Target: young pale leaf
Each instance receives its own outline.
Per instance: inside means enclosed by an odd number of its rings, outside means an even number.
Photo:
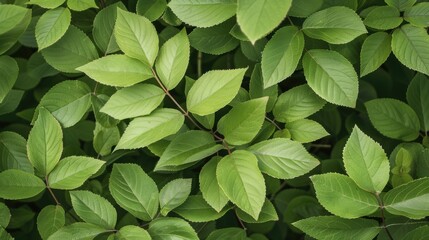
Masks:
[[[425,225],[417,228],[408,233],[404,236],[403,240],[417,240],[415,239],[424,240],[429,234],[429,226]]]
[[[429,3],[427,2],[421,2],[412,7],[405,10],[404,15],[404,19],[413,25],[419,27],[428,27],[429,25]]]
[[[116,146],[115,151],[121,149],[132,149],[141,148],[145,147],[170,135],[174,134],[180,129],[184,122],[184,117],[182,113],[175,109],[163,108],[164,109],[159,109],[151,113],[150,115],[133,119],[130,123],[119,141],[118,145]]]
[[[424,28],[415,27],[409,24],[407,24],[395,30],[392,35],[392,50],[397,59],[408,68],[418,71],[427,75],[429,75],[429,48],[426,47],[429,45],[429,36]]]
[[[382,32],[376,32],[366,38],[362,45],[360,56],[360,76],[362,77],[376,70],[386,61],[389,56],[391,52],[391,37],[388,33]]]
[[[247,68],[240,68],[242,69],[224,70],[218,70],[210,71],[202,75],[189,90],[186,101],[188,110],[193,113],[203,116],[213,113],[227,105],[237,94]]]
[[[265,118],[266,105],[269,97],[263,97],[261,98],[253,99],[245,102],[239,103],[233,107],[231,111],[226,114],[219,120],[218,125],[218,132],[225,136],[224,140],[229,143],[235,145],[242,145],[248,143],[257,135],[261,128]]]
[[[120,49],[128,56],[139,60],[151,66],[153,66],[158,53],[158,46],[159,44],[158,35],[154,26],[149,20],[142,16],[122,10],[123,9],[118,8],[117,13],[117,18],[114,30],[116,41]]]
[[[148,232],[144,229],[138,226],[130,225],[129,225],[121,228],[116,234],[115,239],[120,240],[150,240],[152,239]]]
[[[167,1],[165,0],[139,0],[137,1],[136,10],[137,14],[141,15],[145,17],[152,22],[156,20],[162,16],[167,7]]]
[[[222,157],[213,157],[210,161],[205,164],[201,170],[199,176],[200,189],[202,193],[202,196],[207,203],[214,209],[219,212],[224,208],[228,201],[228,198],[220,187],[216,177],[216,172],[217,166]]]
[[[266,0],[262,1],[246,0],[238,0],[237,13],[237,21],[242,31],[248,38],[253,44],[259,39],[263,37],[269,33],[282,22],[286,15],[292,4],[292,0]]]
[[[21,170],[13,169],[9,169],[11,170],[6,170],[0,173],[0,198],[11,200],[24,199],[28,198],[33,197],[42,192],[45,188],[45,183],[41,179],[37,177],[32,174],[25,172]]]
[[[383,197],[383,202],[387,211],[392,214],[397,215],[404,216],[413,219],[420,219],[429,216],[429,206],[427,203],[429,200],[429,178],[421,178],[399,186],[393,189],[386,193]]]
[[[251,146],[248,150],[255,154],[259,161],[259,167],[261,171],[273,177],[281,179],[291,179],[303,175],[319,165],[319,161],[307,152],[305,148],[300,143],[284,138],[277,138],[263,141]]]
[[[65,222],[65,212],[63,208],[59,205],[53,206],[55,205],[48,205],[41,210],[37,218],[37,228],[39,233],[43,240],[45,240],[59,229],[64,226]]]
[[[176,213],[185,219],[191,222],[207,222],[216,220],[223,216],[230,208],[225,208],[218,212],[211,207],[203,198],[201,195],[194,195],[196,196],[191,196],[182,204],[178,207],[174,209],[175,214]]]
[[[27,153],[30,161],[36,170],[36,173],[41,176],[47,176],[57,164],[60,159],[63,149],[63,135],[61,127],[57,120],[44,108],[40,108],[38,112],[38,117],[34,125],[29,134],[27,145]]]
[[[3,216],[0,219],[0,228],[5,228],[7,227],[9,223],[11,218],[11,214],[9,209],[5,204],[1,202],[0,205],[0,216]]]
[[[8,56],[4,55],[6,56],[0,56],[0,77],[1,81],[0,82],[0,103],[1,103],[10,91],[14,85],[18,77],[19,70],[17,62],[12,58]]]
[[[333,216],[320,216],[316,217],[313,217],[301,220],[293,223],[293,225],[305,233],[312,237],[320,239],[352,239],[371,240],[375,238],[381,230],[377,221],[369,219],[344,219],[339,217]]]
[[[398,10],[403,11],[413,6],[416,2],[416,0],[385,0],[386,4],[393,7],[396,7]]]
[[[95,0],[67,0],[67,7],[74,11],[84,11],[91,8],[98,8],[97,3],[96,5]]]
[[[300,119],[302,120],[297,120],[286,124],[286,128],[289,132],[293,140],[302,143],[307,143],[312,142],[329,135],[329,133],[324,129],[322,125],[315,121],[307,119]]]
[[[314,92],[327,101],[334,104],[353,108],[355,107],[358,95],[358,77],[351,63],[347,59],[337,52],[328,50],[309,50],[304,56],[302,61],[303,63],[304,73],[309,86],[314,90]]]
[[[279,219],[275,208],[271,202],[271,201],[267,199],[266,198],[260,214],[257,220],[254,219],[249,215],[243,211],[239,209],[236,209],[237,216],[243,221],[249,223],[262,223],[270,221],[278,221]]]
[[[192,179],[175,179],[166,184],[161,190],[159,196],[160,205],[161,211],[160,209],[162,215],[165,216],[172,210],[184,203],[190,194],[192,185]]]
[[[349,42],[361,35],[367,33],[367,31],[362,21],[355,11],[349,8],[340,6],[335,6],[317,12],[306,18],[303,24],[303,30],[306,35],[313,38],[322,40],[332,44],[344,44]]]
[[[419,119],[417,115],[410,106],[400,101],[395,99],[379,98],[366,102],[365,105],[368,112],[369,118],[374,127],[382,134],[388,137],[405,141],[411,141],[415,139],[419,136],[419,132],[420,126]]]
[[[421,74],[417,74],[411,81],[408,87],[406,95],[407,101],[410,106],[411,106],[418,116],[420,121],[420,128],[425,131],[429,131],[429,109],[426,107],[429,106],[429,94],[425,94],[429,91],[429,79],[425,75]]]
[[[222,146],[215,142],[212,135],[206,131],[192,130],[193,131],[188,131],[175,137],[165,150],[162,155],[155,167],[154,171],[176,171],[184,169],[196,163],[200,160],[213,154],[222,149]]]
[[[122,120],[128,118],[147,115],[149,114],[160,105],[165,95],[164,91],[160,88],[154,85],[150,84],[138,84],[130,87],[124,88],[119,90],[111,96],[107,103],[99,110],[102,112],[107,114],[116,119]]]
[[[37,5],[43,8],[52,9],[56,8],[64,3],[67,0],[31,0],[26,4],[32,4]]]
[[[119,141],[120,137],[120,133],[118,127],[114,127],[106,128],[104,127],[100,124],[96,123],[96,128],[95,126],[94,133],[93,146],[95,151],[101,156],[105,156],[111,153],[112,149],[112,147],[116,145]]]
[[[98,195],[88,191],[71,191],[70,195],[73,208],[78,216],[86,222],[99,226],[106,229],[114,229],[116,224],[117,219],[117,215],[116,210],[109,201],[102,197]]]
[[[206,239],[207,240],[218,240],[225,239],[244,240],[248,240],[247,235],[246,237],[246,232],[244,229],[240,228],[236,228],[230,227],[232,228],[223,228],[212,231]]]
[[[389,160],[386,154],[381,146],[376,142],[364,133],[356,126],[355,126],[343,150],[343,155],[344,165],[347,173],[354,182],[361,188],[369,192],[378,193],[382,192],[389,179],[389,171],[390,173]]]
[[[91,78],[100,83],[111,86],[120,87],[125,87],[130,86],[148,79],[154,76],[153,75],[150,66],[136,59],[129,57],[125,55],[109,55],[88,63],[85,65],[78,67],[77,70],[83,72]]]
[[[107,230],[103,228],[93,224],[80,222],[76,222],[61,228],[49,237],[48,240],[63,240],[67,239],[78,240],[85,240],[94,239],[94,238],[102,233],[107,232]]]
[[[393,29],[397,27],[402,23],[403,19],[400,15],[400,14],[399,10],[394,7],[388,6],[379,6],[370,11],[366,17],[363,22],[368,27],[380,30],[386,30]]]
[[[0,172],[9,169],[18,169],[30,173],[34,173],[33,167],[27,156],[27,147],[26,149],[27,144],[26,140],[20,135],[14,132],[4,131],[0,133],[0,151],[1,155],[0,164]]]
[[[94,174],[103,166],[105,162],[100,160],[89,157],[79,156],[70,156],[61,160],[58,164],[52,171],[49,175],[48,180],[49,186],[54,189],[69,190],[77,188],[81,186],[88,179]]]
[[[65,34],[57,41],[55,43],[44,49],[41,52],[47,63],[56,69],[62,72],[71,73],[79,73],[76,69],[78,67],[88,63],[98,58],[98,53],[96,48],[93,43],[87,35],[75,26],[70,25]]]
[[[157,59],[155,63],[156,71],[161,81],[166,88],[170,90],[176,87],[180,82],[184,76],[188,66],[190,54],[190,45],[188,37],[186,33],[186,29],[184,29],[168,40],[161,48]]]
[[[144,172],[142,168],[134,164],[114,164],[113,167],[109,182],[109,188],[112,196],[118,204],[120,206],[136,217],[143,220],[148,221],[154,218],[158,210],[158,203],[159,195],[157,186],[153,180]]]
[[[50,46],[59,40],[66,32],[70,25],[71,19],[71,14],[69,9],[60,7],[58,8],[46,11],[38,20],[35,29],[35,34],[38,47],[39,51],[45,48]]]
[[[150,223],[148,231],[153,240],[177,239],[195,240],[199,240],[197,234],[190,224],[184,220],[179,218],[174,218],[166,217],[164,218],[158,218]]]
[[[376,196],[359,188],[353,180],[347,176],[335,173],[327,173],[320,175],[314,175],[310,177],[316,191],[316,195],[318,200],[323,207],[330,212],[340,217],[350,219],[358,218],[364,216],[374,213],[379,207]]]
[[[210,27],[221,23],[225,21],[235,15],[237,6],[236,4],[236,0],[200,0],[196,1],[192,0],[171,0],[168,5],[170,8],[179,19],[190,25],[198,27]]]
[[[266,190],[265,181],[258,167],[257,158],[250,152],[242,150],[236,150],[231,154],[223,158],[218,164],[216,172],[216,175],[219,185],[227,197],[236,205],[257,220],[265,200]]]
[[[298,28],[293,26],[289,26],[278,29],[265,47],[262,53],[262,60],[261,64],[264,84],[264,88],[267,88],[276,84],[282,81],[291,75],[296,70],[304,48],[304,36]]]

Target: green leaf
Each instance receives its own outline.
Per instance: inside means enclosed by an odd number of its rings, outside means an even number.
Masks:
[[[158,35],[154,26],[149,20],[142,16],[122,10],[118,7],[117,14],[117,18],[114,30],[116,41],[120,49],[128,56],[139,60],[151,66],[153,66],[158,53],[158,43],[159,45]]]
[[[404,216],[413,219],[420,219],[429,216],[429,205],[427,204],[429,197],[429,178],[421,178],[399,186],[393,189],[386,193],[383,197],[383,202],[386,210],[390,213],[396,215]]]
[[[185,202],[178,207],[174,209],[175,214],[176,213],[185,219],[192,222],[207,222],[216,220],[222,217],[230,208],[226,208],[218,212],[211,207],[203,198],[201,195],[195,195],[189,197]]]
[[[420,121],[420,129],[425,131],[429,131],[429,109],[426,108],[429,106],[429,95],[425,93],[429,92],[429,79],[425,75],[421,74],[417,74],[411,81],[408,87],[406,95],[407,101],[410,106],[411,106],[418,116]]]
[[[413,6],[416,2],[416,0],[385,0],[385,1],[389,6],[396,7],[398,10],[403,11]]]
[[[159,195],[157,186],[153,180],[137,165],[133,164],[114,164],[112,172],[110,176],[109,187],[112,196],[118,204],[120,206],[137,218],[148,221],[154,218],[158,210],[158,203]]]
[[[59,7],[51,10],[46,11],[39,19],[36,24],[35,33],[37,43],[39,51],[45,48],[50,46],[56,42],[62,37],[63,37],[70,25],[71,19],[71,14],[68,8]]]
[[[104,127],[100,124],[96,123],[96,128],[95,126],[94,133],[93,146],[95,151],[101,156],[105,156],[111,153],[112,147],[116,145],[119,141],[120,137],[120,133],[118,127],[114,127],[106,128]]]
[[[415,139],[419,136],[419,132],[420,126],[419,119],[417,115],[410,106],[398,100],[394,99],[383,98],[379,98],[366,102],[365,105],[368,112],[369,118],[374,127],[382,134],[387,137],[388,137],[405,141],[411,141]]]
[[[367,31],[362,21],[355,11],[349,8],[340,6],[335,6],[317,12],[305,19],[302,29],[307,36],[325,41],[332,44],[344,44],[350,42],[360,35],[367,33]]]
[[[265,181],[258,167],[255,155],[250,152],[242,150],[236,150],[231,154],[222,158],[218,164],[216,174],[219,185],[227,197],[236,205],[257,220],[265,200],[266,190]]]
[[[115,119],[108,115],[102,112],[100,112],[101,109],[106,103],[109,99],[109,96],[102,94],[98,95],[92,94],[91,95],[92,110],[96,121],[96,123],[98,123],[102,126],[108,128],[116,126],[120,121],[120,120]]]
[[[59,205],[53,206],[55,205],[48,205],[41,210],[37,218],[37,228],[40,235],[44,240],[46,239],[54,233],[59,229],[64,226],[65,222],[65,212],[63,208]]]
[[[210,71],[202,75],[189,90],[186,101],[188,110],[193,113],[203,116],[213,113],[222,108],[232,101],[238,92],[246,70],[248,68],[240,68],[242,69],[224,70],[216,70]]]
[[[98,195],[88,191],[71,191],[70,195],[73,208],[78,216],[86,222],[102,227],[106,229],[114,229],[116,224],[117,219],[117,215],[116,210],[109,201],[102,197]]]
[[[288,26],[277,30],[265,47],[262,53],[262,60],[261,64],[264,83],[264,88],[267,88],[280,82],[292,75],[297,67],[304,48],[304,36],[298,28],[293,26]]]
[[[213,157],[210,161],[205,164],[201,170],[199,176],[200,189],[202,193],[202,196],[207,203],[214,209],[219,212],[223,209],[228,202],[228,198],[220,187],[218,181],[216,177],[216,172],[217,166],[222,157]]]
[[[105,162],[100,160],[95,159],[90,157],[76,156],[70,156],[62,159],[49,175],[48,180],[50,188],[57,189],[68,190],[75,189],[81,186],[88,179],[94,174],[103,166]]]
[[[40,193],[45,189],[45,183],[41,179],[37,177],[32,174],[25,172],[21,170],[14,169],[11,169],[0,172],[0,198],[11,200],[24,199],[36,196]]]
[[[153,111],[150,115],[133,119],[130,123],[126,129],[114,151],[121,149],[131,149],[142,148],[147,146],[168,136],[176,133],[180,129],[184,122],[184,117],[182,113],[177,110],[168,108],[164,108]]]
[[[165,95],[164,91],[160,88],[154,85],[150,84],[137,84],[130,87],[124,88],[119,90],[110,97],[106,104],[102,107],[100,111],[109,115],[117,119],[122,120],[128,118],[132,118],[140,116],[148,115],[161,104],[163,100]]]
[[[2,23],[0,27],[0,34],[4,34],[10,31],[19,26],[18,25],[26,18],[28,13],[31,13],[30,9],[25,8],[20,6],[9,4],[5,4],[0,6],[0,22]],[[31,19],[31,14],[30,17]]]
[[[3,101],[14,85],[18,77],[19,70],[17,62],[12,58],[8,56],[0,56],[0,79],[2,79],[0,82],[0,103]]]
[[[18,90],[12,89],[6,96],[3,101],[3,102],[0,103],[0,115],[4,115],[5,114],[10,113],[16,110],[22,99],[24,94],[24,91],[22,90]]]
[[[403,239],[406,240],[423,240],[428,236],[429,232],[429,226],[425,225],[427,226],[422,226],[415,229],[405,235]]]
[[[63,135],[60,124],[58,122],[46,109],[40,108],[38,112],[39,114],[35,123],[29,134],[27,145],[27,153],[30,161],[36,170],[36,173],[41,176],[47,176],[57,164],[61,156],[63,148]]]
[[[319,239],[352,239],[371,240],[375,238],[381,230],[377,221],[369,219],[343,219],[339,217],[333,216],[320,216],[304,219],[293,223],[293,225],[305,233],[312,237]]]
[[[257,134],[261,128],[265,118],[265,113],[268,97],[263,97],[261,98],[253,99],[248,101],[239,103],[233,107],[231,111],[230,111],[221,118],[218,123],[218,132],[224,135],[224,140],[231,144],[236,145],[242,145],[250,142]]]
[[[155,167],[154,171],[176,171],[184,169],[190,166],[195,164],[202,159],[211,155],[223,148],[222,145],[216,144],[211,134],[205,131],[193,130],[181,134],[174,138],[172,142],[170,143],[161,156]]]
[[[421,2],[412,7],[405,10],[404,15],[404,19],[413,25],[419,27],[428,27],[429,25],[429,3],[425,2]]]
[[[397,27],[402,23],[403,19],[400,15],[400,12],[395,7],[387,6],[378,6],[380,7],[376,7],[368,13],[363,22],[368,27],[380,30],[386,30],[393,29]]]
[[[343,155],[344,165],[347,173],[354,182],[361,188],[369,192],[378,193],[382,192],[389,179],[389,174],[390,170],[389,161],[386,154],[381,146],[376,142],[364,133],[356,126],[355,126],[343,150]]]
[[[231,227],[229,228],[223,228],[212,231],[206,239],[207,240],[220,240],[225,239],[244,240],[248,240],[247,235],[246,237],[246,232],[244,229],[240,228],[235,228]]]
[[[138,226],[137,226],[130,225],[122,227],[116,234],[116,238],[114,239],[121,240],[150,240],[152,239],[148,232],[144,229]]]
[[[4,228],[0,227],[0,238],[6,240],[14,240],[14,238],[7,232],[6,231]]]
[[[279,219],[275,208],[269,199],[265,199],[261,212],[257,220],[254,219],[249,215],[243,211],[239,209],[236,209],[237,216],[243,221],[247,223],[262,223],[270,221],[278,221]]]
[[[67,0],[67,7],[74,11],[84,11],[91,8],[98,8],[97,3],[96,5],[95,0]]]
[[[0,156],[2,156],[0,160],[0,172],[9,169],[18,169],[30,173],[34,173],[33,167],[27,156],[27,147],[26,149],[27,144],[26,140],[20,135],[14,132],[5,131],[0,133]]]
[[[76,222],[61,228],[47,239],[50,240],[63,240],[67,239],[74,240],[88,240],[93,239],[98,235],[102,233],[107,232],[105,229],[93,224],[80,222]]]
[[[165,10],[166,10],[167,4],[166,0],[138,0],[137,3],[136,8],[136,12],[140,15],[144,16],[145,17],[149,20],[153,22],[154,21],[161,17]]]
[[[195,240],[199,239],[195,231],[188,222],[182,219],[178,218],[172,218],[167,217],[163,218],[159,218],[155,220],[150,223],[148,231],[153,240],[177,239]]]
[[[360,76],[362,77],[376,70],[386,61],[389,56],[391,52],[391,37],[388,33],[382,32],[376,32],[366,38],[362,45],[360,56]]]
[[[347,176],[335,173],[327,173],[320,175],[314,175],[310,177],[316,191],[316,195],[318,200],[323,207],[330,212],[340,217],[350,219],[361,217],[374,213],[379,207],[376,196],[359,188],[353,180]]]
[[[71,73],[79,73],[76,68],[86,64],[98,58],[98,53],[94,45],[90,39],[86,34],[76,27],[71,24],[68,29],[64,35],[60,39],[50,46],[42,50],[41,52],[47,63],[56,69],[62,72]]]
[[[266,110],[267,112],[272,111],[273,107],[277,100],[278,96],[278,89],[277,85],[274,85],[270,87],[266,88],[264,88],[263,78],[262,73],[261,64],[256,64],[252,73],[249,84],[249,95],[251,99],[259,98],[262,97],[267,96],[269,97]]]
[[[261,171],[273,177],[281,179],[291,179],[303,175],[319,165],[319,161],[307,152],[305,148],[300,143],[284,138],[276,138],[264,141],[263,141],[251,146],[248,150],[255,154],[259,161],[259,167]]]
[[[0,216],[3,216],[0,219],[0,228],[6,228],[10,222],[11,214],[9,209],[4,203],[0,202]]]
[[[322,0],[306,0],[308,1],[292,0],[292,5],[288,13],[288,16],[294,17],[305,18],[309,16],[313,13],[319,10],[322,6],[325,1],[326,4],[326,1]]]
[[[392,50],[397,59],[408,68],[418,71],[427,75],[429,75],[429,50],[427,47],[429,44],[429,36],[424,28],[420,28],[407,24],[395,30],[392,35]]]
[[[237,5],[237,22],[243,32],[249,39],[253,44],[257,40],[263,37],[269,33],[282,22],[286,15],[292,4],[292,0],[266,0],[262,1],[246,0],[239,0]]]
[[[309,50],[304,56],[302,61],[303,63],[304,73],[309,86],[321,97],[327,101],[334,104],[353,108],[355,107],[358,95],[358,77],[351,63],[347,59],[337,52],[328,50]]]
[[[291,134],[291,138],[295,141],[302,143],[306,143],[313,142],[322,138],[329,135],[329,133],[324,129],[322,125],[315,121],[307,119],[300,119],[302,120],[297,120],[286,124],[286,128],[289,132]]]
[[[198,27],[210,27],[221,23],[225,21],[235,15],[237,6],[236,5],[237,0],[201,0],[197,1],[191,0],[171,0],[168,5],[177,17],[181,20],[190,25]]]
[[[64,0],[31,0],[26,4],[32,4],[37,5],[43,8],[52,9],[56,8],[63,4],[66,1]]]
[[[191,192],[192,183],[192,179],[175,179],[166,184],[161,190],[159,196],[160,206],[162,215],[165,216],[172,210],[176,208],[185,202]]]

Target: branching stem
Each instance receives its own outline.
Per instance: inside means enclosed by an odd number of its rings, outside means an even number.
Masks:
[[[384,206],[383,202],[379,195],[379,193],[376,193],[374,194],[378,201],[381,212],[382,223],[381,223],[387,235],[390,240],[394,240],[389,230],[388,229],[385,221]]]
[[[46,188],[47,188],[49,192],[56,204],[57,205],[61,205],[60,203],[53,192],[49,185],[48,179],[47,175],[45,178]]]

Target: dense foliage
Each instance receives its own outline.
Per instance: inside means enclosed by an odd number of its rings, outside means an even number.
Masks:
[[[0,0],[0,239],[47,239],[52,240],[119,239],[123,240],[204,239],[317,239],[423,239],[429,235],[429,225],[425,219],[429,214],[429,58],[429,2],[413,0],[241,0]]]

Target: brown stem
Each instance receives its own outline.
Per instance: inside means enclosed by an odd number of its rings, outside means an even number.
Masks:
[[[199,78],[202,74],[202,52],[200,51],[198,51],[197,60],[197,72]]]
[[[376,197],[380,207],[381,213],[382,222],[382,226],[384,229],[387,235],[390,240],[394,240],[392,235],[391,234],[388,229],[385,221],[384,206],[383,202],[379,195],[379,193],[375,193],[375,197]]]
[[[265,119],[275,126],[278,130],[282,130],[282,129],[275,121],[271,119],[266,116],[265,115]]]
[[[54,200],[56,204],[57,205],[61,205],[60,203],[53,192],[49,185],[48,179],[47,175],[45,178],[46,186],[50,194]]]
[[[246,231],[247,229],[243,222],[242,221],[239,217],[236,210],[234,212],[238,222],[242,228]]]

